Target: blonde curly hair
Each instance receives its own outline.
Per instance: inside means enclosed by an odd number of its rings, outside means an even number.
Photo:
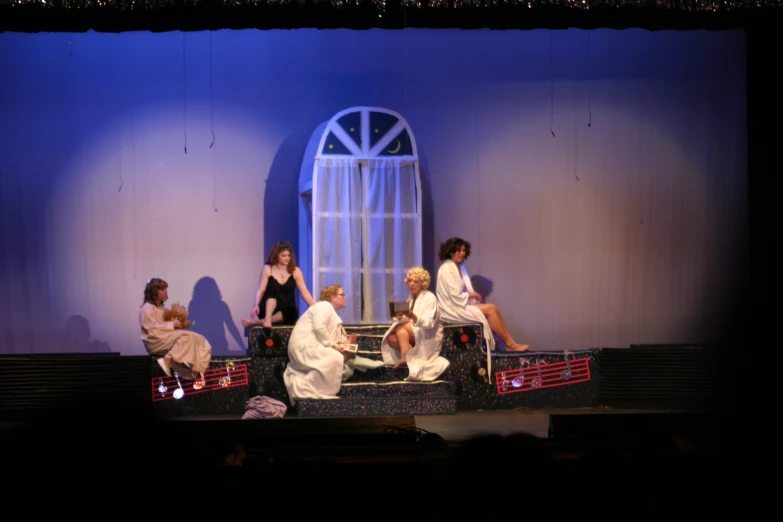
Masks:
[[[431,277],[428,271],[422,267],[415,267],[408,270],[406,274],[405,281],[406,285],[410,280],[418,281],[421,283],[423,288],[425,289],[429,287],[431,282]]]
[[[322,289],[320,295],[320,300],[325,301],[330,301],[333,296],[337,295],[342,288],[340,285],[331,285]]]

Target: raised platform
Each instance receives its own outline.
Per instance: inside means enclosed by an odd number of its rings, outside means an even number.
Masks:
[[[342,385],[339,397],[356,399],[364,398],[385,415],[403,414],[415,411],[417,415],[453,413],[464,410],[557,407],[582,407],[597,406],[600,392],[600,370],[598,364],[598,350],[567,352],[506,353],[500,350],[492,353],[492,368],[489,369],[480,325],[466,323],[444,324],[444,340],[441,354],[451,362],[450,368],[441,376],[444,386],[430,386],[404,381],[408,369],[394,369],[387,367],[357,373]],[[270,331],[256,326],[248,332],[252,387],[254,383],[258,391],[290,405],[282,379],[282,374],[288,361],[286,348],[292,327],[274,327]],[[358,333],[359,356],[381,361],[380,342],[389,325],[344,325],[347,333]],[[317,406],[320,401],[307,401],[305,407],[297,407],[298,415],[358,415],[365,410],[346,402],[345,407],[333,402]],[[516,388],[510,383],[505,391],[498,386],[505,374],[521,373],[528,374],[528,385]],[[560,378],[569,365],[573,365],[572,376]],[[537,378],[543,382],[538,388],[531,388],[529,383]],[[443,410],[449,402],[454,404],[453,411]],[[418,397],[413,401],[400,399]],[[409,410],[414,404],[419,405],[413,410]],[[543,369],[542,377],[537,373]]]
[[[123,408],[151,407],[164,418],[225,415],[241,418],[248,398],[267,395],[287,405],[286,417],[366,417],[374,415],[452,415],[459,412],[482,410],[590,408],[604,405],[628,408],[716,408],[719,363],[717,351],[701,346],[648,346],[511,354],[499,351],[492,354],[491,369],[487,366],[486,351],[475,341],[482,338],[477,325],[447,325],[442,354],[452,363],[438,381],[431,383],[406,382],[407,370],[386,367],[357,373],[343,383],[338,401],[303,401],[294,409],[288,399],[282,376],[288,362],[286,346],[290,328],[275,328],[267,338],[261,328],[251,330],[248,354],[237,357],[213,357],[205,389],[194,390],[191,383],[168,379],[150,356],[121,356],[113,354],[0,355],[0,420],[22,420],[64,405],[89,404],[109,400]],[[380,359],[380,338],[387,325],[347,325],[347,330],[360,333],[360,356]],[[184,396],[176,400],[173,394],[181,385]]]

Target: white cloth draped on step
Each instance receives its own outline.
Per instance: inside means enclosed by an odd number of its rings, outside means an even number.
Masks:
[[[449,361],[440,355],[442,347],[443,329],[440,319],[438,304],[435,294],[423,288],[414,303],[413,296],[409,295],[408,302],[411,310],[416,316],[416,321],[411,323],[415,344],[407,354],[406,359],[409,374],[406,380],[411,381],[431,381],[437,379],[449,366]],[[399,324],[412,321],[406,316],[402,317],[394,322],[384,335],[381,345],[381,351],[384,362],[388,365],[395,365],[400,359],[400,351],[393,348],[388,341],[388,337]]]
[[[342,326],[342,320],[329,301],[319,301],[310,307],[298,320],[291,333],[288,343],[289,362],[283,376],[291,404],[300,399],[335,399],[340,388],[344,363],[343,354],[332,347],[347,342],[347,336]]]

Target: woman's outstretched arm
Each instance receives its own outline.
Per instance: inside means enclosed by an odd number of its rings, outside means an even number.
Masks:
[[[297,267],[294,271],[294,278],[298,289],[303,298],[309,307],[316,303],[306,286],[303,275],[301,269]]]

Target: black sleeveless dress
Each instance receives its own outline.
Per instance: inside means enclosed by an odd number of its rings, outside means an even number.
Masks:
[[[299,315],[294,292],[296,287],[296,283],[293,275],[290,275],[284,284],[282,285],[270,274],[268,278],[266,289],[259,304],[259,319],[263,319],[267,300],[270,298],[276,299],[276,305],[272,315],[280,311],[283,316],[283,321],[275,324],[280,325],[294,325],[298,319]]]

